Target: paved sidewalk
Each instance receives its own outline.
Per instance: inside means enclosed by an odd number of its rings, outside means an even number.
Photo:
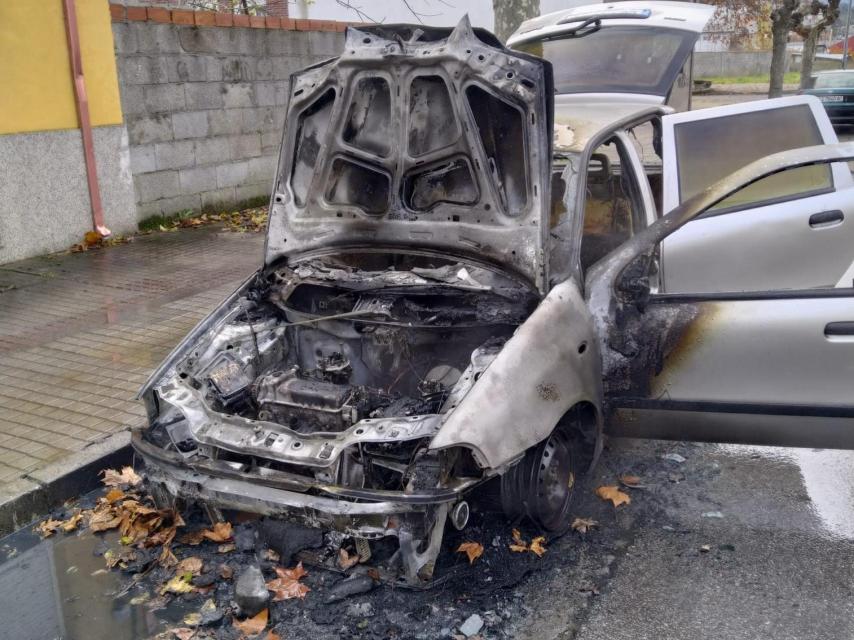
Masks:
[[[229,232],[213,227],[136,237],[132,243],[83,253],[42,257],[0,266],[0,494],[22,478],[39,482],[37,471],[87,458],[87,449],[143,420],[143,407],[132,398],[151,370],[200,319],[259,265],[262,258],[263,234]]]

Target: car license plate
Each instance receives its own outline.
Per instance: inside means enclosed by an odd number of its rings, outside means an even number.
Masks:
[[[820,100],[823,102],[843,102],[843,96],[837,95],[826,95],[824,96],[820,96]]]

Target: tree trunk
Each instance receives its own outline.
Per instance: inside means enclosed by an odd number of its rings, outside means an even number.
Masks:
[[[804,42],[802,55],[800,89],[808,89],[811,83],[811,78],[818,39],[823,27],[819,28],[814,28],[810,30]]]
[[[540,0],[493,0],[493,4],[495,24],[494,29],[495,34],[502,42],[506,42],[507,38],[515,31],[524,20],[540,15]]]
[[[775,21],[772,25],[772,36],[773,40],[772,49],[772,57],[770,71],[769,99],[782,96],[786,61],[786,48],[789,30],[788,24],[788,20],[783,21]]]
[[[771,13],[772,49],[772,58],[770,71],[769,98],[780,97],[782,93],[786,62],[786,48],[789,32],[801,25],[802,16],[798,10],[801,0],[782,0]]]

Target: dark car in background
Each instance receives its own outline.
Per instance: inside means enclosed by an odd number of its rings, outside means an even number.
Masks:
[[[834,128],[854,126],[854,70],[833,70],[819,73],[813,76],[812,87],[803,93],[816,95],[822,102]]]

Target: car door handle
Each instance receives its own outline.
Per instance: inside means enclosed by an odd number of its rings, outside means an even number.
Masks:
[[[811,215],[809,219],[809,226],[812,228],[822,228],[830,226],[834,226],[844,221],[844,213],[840,210],[830,210]]]
[[[854,321],[840,321],[826,324],[824,331],[826,338],[831,341],[849,342],[854,340]]]

